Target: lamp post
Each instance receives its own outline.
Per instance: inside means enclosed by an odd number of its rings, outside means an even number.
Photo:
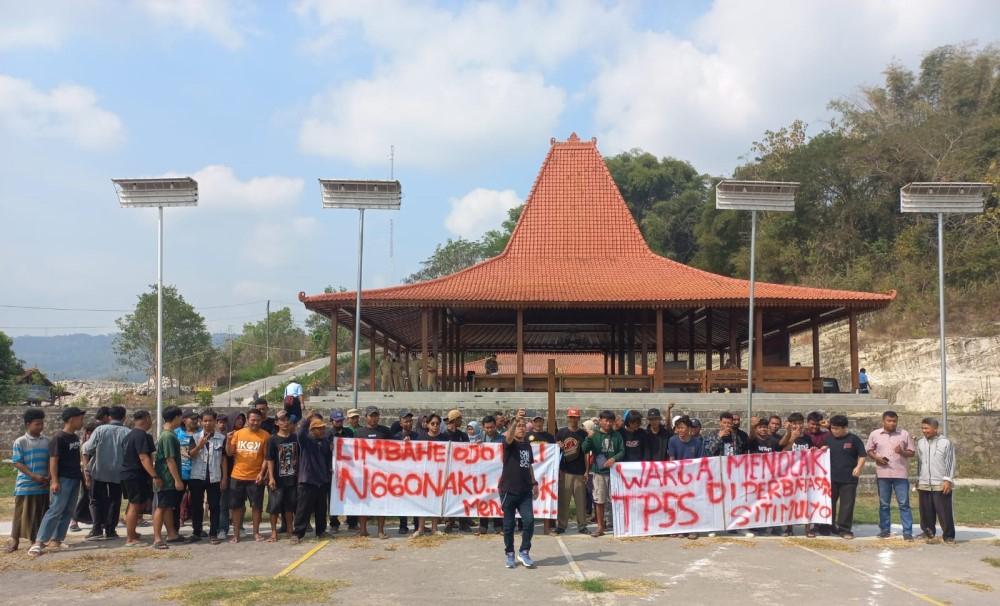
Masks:
[[[162,366],[163,340],[163,208],[170,207],[197,206],[198,198],[198,186],[196,181],[189,177],[176,178],[112,179],[122,208],[153,208],[158,208],[157,266],[157,335],[156,358],[156,420],[157,434],[162,430]]]
[[[944,247],[943,222],[945,213],[960,213],[977,214],[983,212],[985,199],[990,195],[993,185],[988,183],[952,182],[913,182],[900,188],[901,213],[937,213],[939,317],[942,434],[946,436],[948,424],[947,409],[947,384],[945,322],[944,266]]]
[[[720,210],[728,210],[751,211],[751,235],[748,324],[748,353],[747,418],[751,418],[753,410],[753,389],[755,313],[755,248],[757,211],[776,211],[787,212],[794,211],[794,199],[799,187],[797,182],[750,181],[740,180],[723,180],[716,185],[716,207]]]
[[[338,180],[320,179],[323,207],[337,209],[347,208],[359,210],[358,232],[358,258],[353,355],[353,408],[358,408],[358,386],[359,376],[358,363],[360,348],[362,277],[363,269],[364,229],[365,210],[399,210],[401,203],[401,186],[398,180]]]

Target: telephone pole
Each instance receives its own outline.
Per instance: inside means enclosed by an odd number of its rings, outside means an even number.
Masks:
[[[265,331],[266,332],[265,341],[266,361],[270,361],[269,348],[269,330],[270,308],[270,300],[267,300],[266,308],[266,312]]]

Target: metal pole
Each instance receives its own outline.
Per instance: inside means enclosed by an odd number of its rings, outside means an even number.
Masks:
[[[232,403],[232,378],[233,356],[233,336],[231,330],[231,326],[226,328],[229,335],[230,344],[229,345],[230,354],[229,365],[229,375],[228,398],[228,406],[231,407]]]
[[[359,215],[358,261],[355,315],[354,345],[353,352],[353,408],[358,409],[359,356],[360,350],[361,310],[361,301],[363,258],[364,226],[364,208],[359,208]],[[370,363],[374,363],[373,359]]]
[[[946,351],[945,332],[945,306],[944,259],[943,250],[944,246],[943,225],[943,213],[938,213],[938,277],[939,299],[939,329],[940,351],[941,397],[942,421],[942,434],[947,436],[948,428],[947,391]]]
[[[270,361],[269,350],[269,329],[270,307],[270,300],[267,300],[266,309],[265,334],[265,341],[266,361]]]
[[[747,415],[748,420],[752,417],[753,405],[753,385],[755,321],[754,316],[755,308],[755,250],[756,228],[756,210],[751,210],[751,237],[750,260],[750,272],[748,326],[748,382]]]
[[[163,301],[162,297],[163,287],[163,209],[161,205],[158,209],[158,242],[157,262],[158,266],[157,309],[157,344],[156,367],[156,420],[157,436],[162,430],[162,415],[163,411],[162,400],[162,363],[163,341]]]

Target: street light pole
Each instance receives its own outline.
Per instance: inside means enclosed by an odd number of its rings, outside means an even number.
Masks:
[[[747,343],[748,350],[747,411],[747,419],[753,415],[753,385],[755,337],[755,256],[757,211],[794,211],[794,199],[799,187],[798,182],[745,181],[739,180],[721,180],[716,187],[716,208],[722,210],[751,210],[751,229]]]
[[[940,371],[941,383],[941,423],[942,435],[948,435],[947,383],[945,317],[944,248],[944,238],[943,225],[945,213],[961,213],[976,214],[984,212],[985,200],[992,192],[993,185],[989,183],[961,182],[913,182],[900,188],[900,210],[905,213],[933,213],[937,215],[938,223],[938,274],[939,308]]]
[[[363,265],[364,229],[365,208],[359,208],[358,237],[358,257],[355,320],[353,354],[353,392],[352,396],[353,402],[353,408],[358,409],[359,389],[359,365],[360,343],[361,319],[361,300]],[[374,363],[373,359],[370,363]]]
[[[157,208],[158,214],[157,247],[157,328],[156,351],[156,424],[157,432],[162,431],[163,393],[162,380],[163,338],[163,211],[165,207],[197,206],[198,197],[198,183],[189,177],[169,178],[112,179],[121,206],[125,208]]]

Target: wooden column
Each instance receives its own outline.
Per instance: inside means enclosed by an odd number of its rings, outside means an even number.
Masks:
[[[733,365],[738,366],[740,347],[740,342],[738,338],[738,328],[735,310],[731,308],[729,311],[729,361],[731,361]]]
[[[640,339],[640,370],[642,375],[644,376],[648,375],[648,349],[645,328],[647,324],[646,321],[646,311],[642,309],[641,316],[641,321],[639,325]]]
[[[452,354],[452,325],[445,311],[443,317],[442,331],[443,339],[443,363],[442,386],[442,391],[451,391],[452,373],[452,365],[453,361]]]
[[[811,331],[812,335],[812,354],[813,376],[816,380],[821,377],[820,362],[819,320],[818,316],[813,316],[812,319]]]
[[[654,385],[653,392],[656,393],[663,387],[664,342],[663,309],[657,309],[655,313],[656,347],[656,360],[654,368]]]
[[[606,377],[609,373],[609,359],[608,352],[604,350],[603,355],[603,362],[604,374]]]
[[[856,392],[859,388],[859,358],[858,329],[857,316],[856,312],[851,311],[849,315],[850,349],[851,377],[852,392]]]
[[[688,368],[693,370],[695,367],[695,325],[694,320],[695,311],[693,308],[688,315]]]
[[[376,369],[377,365],[376,354],[376,350],[377,332],[374,328],[370,328],[369,336],[370,344],[370,391],[376,391]]]
[[[610,349],[609,353],[610,361],[610,374],[615,376],[617,368],[617,351],[616,347],[617,335],[617,331],[616,324],[612,323],[610,335]]]
[[[618,335],[618,360],[617,362],[619,375],[627,375],[629,371],[626,366],[626,333],[624,320],[621,314],[619,312],[619,321],[617,325]]]
[[[673,339],[673,344],[672,357],[675,362],[679,360],[679,319],[674,321],[672,325]]]
[[[764,365],[763,354],[763,313],[762,309],[756,309],[754,316],[754,364],[755,382],[760,380],[759,374]]]
[[[428,364],[429,350],[430,324],[429,310],[426,308],[421,308],[421,347],[420,370],[420,387],[426,391],[429,378]]]
[[[515,383],[515,391],[524,391],[524,322],[523,309],[518,309],[516,313],[516,360]]]
[[[705,329],[706,347],[706,370],[712,370],[713,366],[713,314],[711,309],[706,310],[706,325]]]
[[[556,374],[556,360],[550,357],[547,361],[547,431],[553,435],[557,434],[556,405],[556,391],[557,387]]]
[[[337,392],[338,362],[338,352],[337,335],[339,326],[338,309],[334,309],[330,317],[330,341],[329,345],[330,361],[329,370],[330,374],[329,379],[332,390]]]
[[[627,329],[627,354],[626,352],[627,375],[634,375],[636,363],[635,355],[636,351],[635,334],[635,323],[632,321],[633,319],[630,311],[626,331]]]
[[[439,310],[434,309],[431,313],[431,328],[432,340],[431,344],[432,348],[431,356],[434,361],[436,372],[433,377],[434,389],[439,391],[440,387],[440,378],[442,371],[440,355],[440,331],[441,327]]]
[[[459,378],[459,391],[465,391],[466,387],[465,355],[465,353],[461,338],[461,324],[456,324],[456,339],[458,360]]]

